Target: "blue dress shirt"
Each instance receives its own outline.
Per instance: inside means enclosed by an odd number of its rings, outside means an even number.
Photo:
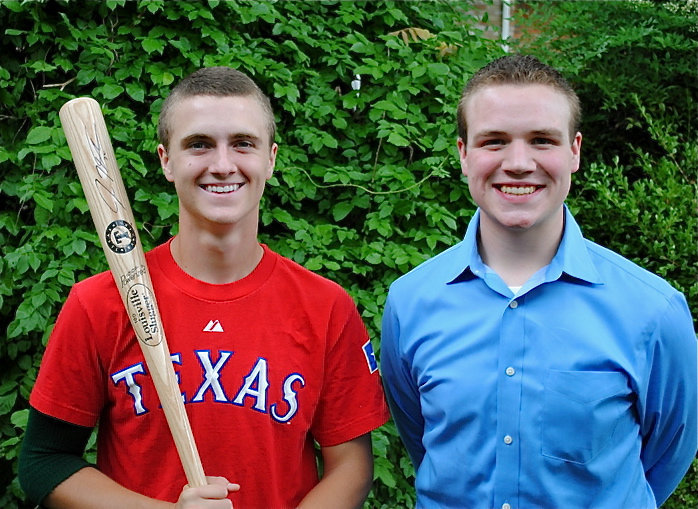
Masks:
[[[382,373],[393,417],[416,470],[417,508],[502,509],[655,508],[669,497],[689,467],[697,448],[697,343],[685,297],[663,280],[615,253],[584,239],[577,224],[565,206],[565,233],[553,261],[530,279],[515,296],[500,277],[483,264],[476,248],[480,211],[473,216],[463,241],[417,267],[391,284],[383,320],[381,351]]]

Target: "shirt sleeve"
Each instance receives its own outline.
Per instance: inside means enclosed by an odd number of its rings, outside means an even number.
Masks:
[[[30,396],[30,405],[42,413],[83,427],[94,427],[97,421],[104,401],[104,382],[96,344],[103,333],[94,327],[90,315],[82,304],[82,298],[77,284],[71,291],[58,316],[41,363],[37,379]]]
[[[697,400],[698,384],[697,371],[698,359],[696,335],[693,329],[691,316],[684,297],[677,293],[670,302],[650,340],[653,347],[649,353],[649,373],[646,403],[641,426],[643,437],[642,459],[647,479],[654,493],[658,507],[670,496],[685,474],[696,454],[698,438],[698,404]]]
[[[314,437],[322,447],[327,447],[346,442],[369,432],[387,422],[389,415],[372,346],[365,326],[351,297],[343,291],[337,301],[330,320],[328,346],[325,362],[325,376],[317,412],[311,430]]]
[[[402,356],[400,346],[400,327],[398,319],[393,311],[390,295],[387,300],[382,322],[381,355],[381,367],[386,396],[392,416],[402,440],[416,470],[421,464],[425,451],[422,441],[424,430],[424,421],[421,410],[419,390]]]

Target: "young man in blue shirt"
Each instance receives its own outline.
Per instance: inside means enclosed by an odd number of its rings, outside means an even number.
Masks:
[[[458,109],[460,162],[477,209],[463,241],[404,275],[391,285],[383,320],[382,371],[394,420],[416,469],[417,508],[511,509],[516,508],[655,508],[666,500],[681,480],[697,451],[696,338],[685,298],[662,279],[585,238],[564,202],[570,187],[571,175],[579,169],[581,144],[579,99],[561,74],[532,57],[515,55],[498,59],[478,72],[465,87]]]

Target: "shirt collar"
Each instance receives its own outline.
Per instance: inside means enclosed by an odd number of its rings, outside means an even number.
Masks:
[[[453,278],[449,278],[448,284],[452,284],[471,280],[477,277],[476,273],[485,268],[478,251],[477,244],[477,239],[481,210],[478,208],[469,222],[464,239],[456,247],[459,252],[458,259],[462,260],[465,267],[462,266],[454,267],[454,271]]]
[[[551,262],[546,279],[550,281],[560,278],[563,274],[572,278],[591,284],[602,284],[603,282],[590,256],[587,246],[587,241],[583,236],[580,227],[566,205],[564,205],[565,223],[565,228],[562,240],[555,256]]]
[[[585,240],[579,226],[566,205],[564,207],[565,223],[563,237],[556,254],[547,269],[545,277],[545,281],[552,281],[562,278],[570,278],[591,284],[601,284],[602,281],[590,257]],[[477,237],[481,212],[478,208],[470,221],[463,241],[456,246],[459,252],[458,259],[462,260],[464,266],[454,267],[453,278],[449,278],[448,285],[471,280],[478,277],[486,271],[486,267],[482,261],[477,248]]]

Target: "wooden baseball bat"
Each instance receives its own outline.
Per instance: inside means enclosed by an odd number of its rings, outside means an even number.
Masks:
[[[83,97],[68,101],[59,111],[60,120],[109,266],[137,337],[171,432],[189,485],[193,487],[207,484],[174,370],[143,249],[136,229],[133,215],[99,104],[94,99]]]

